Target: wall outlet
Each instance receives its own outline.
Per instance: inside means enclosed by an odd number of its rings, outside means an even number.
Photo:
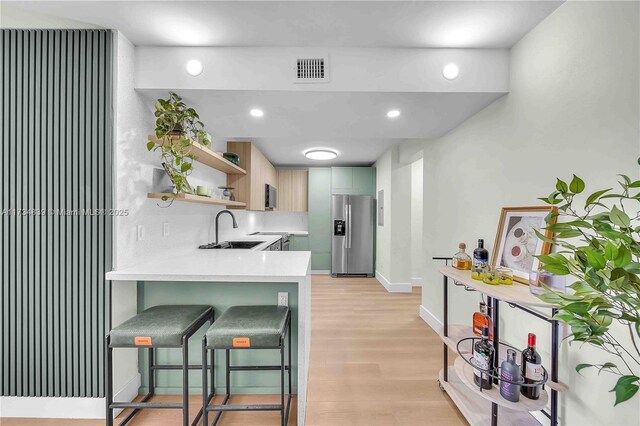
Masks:
[[[145,230],[143,225],[138,225],[137,228],[137,240],[140,241],[144,241],[145,237]]]
[[[278,292],[278,306],[287,306],[288,308],[288,292]]]
[[[170,230],[169,223],[163,223],[163,237],[168,237],[170,233]]]

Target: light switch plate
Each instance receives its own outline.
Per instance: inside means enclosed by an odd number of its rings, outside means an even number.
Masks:
[[[140,241],[144,241],[145,237],[145,230],[143,225],[138,225],[137,228],[137,240]]]

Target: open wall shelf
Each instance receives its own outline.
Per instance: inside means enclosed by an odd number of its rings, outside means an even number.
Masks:
[[[246,175],[247,171],[243,169],[227,160],[220,155],[196,142],[191,140],[189,146],[184,149],[194,156],[196,161],[227,174],[238,175]],[[158,138],[154,135],[149,135],[148,140],[162,146],[169,143],[175,145],[179,144],[180,138],[179,136],[175,136],[164,138]]]
[[[190,194],[181,193],[177,194],[171,193],[148,193],[146,198],[159,199],[166,199],[167,201],[171,200],[181,202],[198,203],[205,204],[240,207],[246,207],[245,203],[241,202],[225,200]]]

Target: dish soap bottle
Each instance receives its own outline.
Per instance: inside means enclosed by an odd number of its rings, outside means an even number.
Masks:
[[[489,330],[489,340],[492,341],[493,340],[492,329],[493,327],[491,318],[488,314],[487,306],[484,302],[480,302],[480,307],[479,311],[473,314],[473,331],[475,335],[482,336],[482,327],[487,327]]]
[[[489,255],[488,251],[484,247],[484,240],[479,238],[478,243],[478,247],[474,250],[473,255],[473,268],[479,270],[486,269],[488,265],[489,261],[488,259]]]
[[[477,368],[473,369],[475,384],[484,389],[491,389],[493,379],[489,375],[493,370],[493,365],[495,353],[494,347],[489,342],[489,329],[485,325],[482,329],[482,339],[474,343],[473,365]]]
[[[512,349],[507,349],[507,358],[501,365],[501,371],[500,394],[507,400],[513,402],[518,402],[521,390],[520,384],[522,381],[522,376],[518,365],[517,365],[515,360],[516,356],[516,351]]]
[[[467,270],[471,268],[471,259],[469,255],[465,252],[466,246],[464,242],[459,244],[460,251],[456,253],[453,257],[452,266],[458,269],[463,270]]]

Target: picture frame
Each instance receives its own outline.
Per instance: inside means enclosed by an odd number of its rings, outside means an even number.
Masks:
[[[515,281],[528,285],[529,271],[540,269],[540,261],[534,256],[550,254],[551,244],[539,239],[533,230],[537,230],[548,238],[553,238],[553,233],[542,228],[548,226],[544,219],[551,213],[557,213],[557,208],[553,206],[532,207],[508,207],[502,208],[491,261],[491,267],[505,267],[513,270],[513,277]],[[556,215],[554,215],[549,224],[556,223]]]
[[[174,169],[167,164],[163,162],[162,165],[166,173],[169,177],[174,186],[175,187],[176,187],[176,183],[175,178],[176,173]],[[185,177],[183,185],[184,192],[189,194],[193,194],[193,190],[189,183],[187,179]]]

